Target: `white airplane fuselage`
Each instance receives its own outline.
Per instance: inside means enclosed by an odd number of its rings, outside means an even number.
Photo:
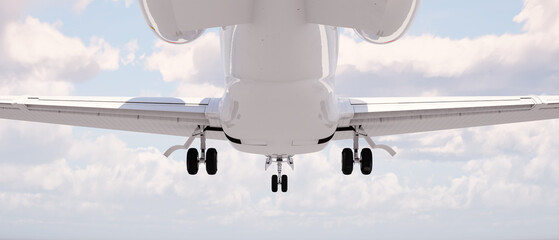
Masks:
[[[207,0],[203,1],[185,0],[138,0],[148,24],[163,40],[173,43],[186,43],[194,40],[202,34],[204,28],[221,26],[221,41],[222,55],[225,68],[226,88],[219,106],[219,119],[213,126],[221,125],[223,131],[235,148],[241,151],[278,157],[321,151],[334,134],[343,114],[345,120],[347,109],[340,111],[339,102],[334,93],[334,82],[338,53],[338,26],[353,28],[360,37],[372,43],[386,43],[394,41],[403,34],[413,19],[419,5],[420,0],[353,0],[348,2],[335,0]]]
[[[241,144],[232,143],[234,147],[240,151],[268,155],[292,155],[322,150],[327,144],[318,144],[320,139],[326,139],[334,134],[339,118],[338,101],[334,94],[334,76],[337,62],[338,42],[338,32],[336,27],[307,23],[303,11],[304,5],[302,1],[292,0],[262,0],[256,2],[253,23],[223,27],[221,33],[221,45],[226,77],[226,89],[220,105],[220,116],[224,132],[231,138],[240,140]]]

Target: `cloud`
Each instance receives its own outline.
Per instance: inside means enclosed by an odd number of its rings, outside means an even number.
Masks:
[[[217,98],[222,97],[224,92],[224,88],[207,83],[195,84],[181,82],[178,87],[174,94],[174,95],[178,96],[195,97],[203,98],[210,97]]]
[[[513,19],[519,24],[523,24],[523,32],[516,34],[486,35],[474,38],[454,39],[426,34],[415,36],[407,36],[391,44],[385,45],[376,45],[358,40],[355,34],[347,31],[340,36],[340,51],[337,89],[343,96],[389,96],[417,96],[434,93],[440,95],[507,95],[551,93],[559,91],[558,84],[557,65],[551,63],[559,61],[559,20],[556,3],[552,1],[528,1],[522,11]],[[356,85],[362,86],[359,88],[350,87]]]
[[[90,79],[103,70],[109,70],[119,68],[114,65],[115,58],[118,62],[118,50],[112,47],[102,39],[94,38],[88,47],[79,39],[66,36],[58,29],[60,22],[52,24],[41,22],[37,18],[29,17],[22,21],[16,19],[17,14],[13,13],[13,17],[2,19],[0,31],[0,95],[70,95],[74,89],[74,83]],[[61,146],[70,142],[72,131],[70,126],[53,126],[47,127],[43,124],[34,124],[3,120],[0,123],[0,140],[3,144],[2,158],[6,161],[20,159],[16,162],[24,164],[45,162],[61,156]],[[32,151],[41,148],[42,153]],[[3,2],[2,6],[12,6],[8,4]],[[18,9],[21,11],[22,6],[18,5]],[[7,8],[16,11],[12,7]],[[55,147],[52,143],[58,143]],[[6,143],[10,143],[9,147]]]
[[[0,212],[22,212],[33,209],[34,220],[53,225],[52,217],[63,209],[67,216],[61,222],[83,215],[104,218],[109,217],[118,224],[131,217],[137,218],[134,225],[152,229],[154,223],[162,221],[173,229],[179,229],[193,219],[202,225],[215,224],[223,229],[241,224],[247,227],[273,231],[268,226],[281,223],[297,232],[304,226],[330,232],[345,228],[374,228],[394,222],[422,222],[443,211],[457,211],[466,216],[476,210],[497,211],[504,209],[519,211],[536,208],[556,208],[559,201],[559,192],[555,183],[541,184],[518,174],[531,162],[497,151],[485,153],[483,157],[457,165],[459,170],[457,174],[437,172],[433,165],[417,162],[410,159],[384,160],[381,154],[377,155],[375,173],[368,178],[359,175],[343,176],[339,168],[339,148],[335,144],[323,152],[296,156],[296,171],[285,168],[291,182],[289,194],[273,194],[269,192],[269,175],[274,172],[263,172],[263,158],[237,152],[222,142],[210,142],[211,146],[220,149],[219,176],[207,176],[203,171],[197,176],[190,176],[185,173],[182,153],[176,153],[180,160],[163,158],[159,150],[149,147],[131,147],[113,135],[94,138],[74,139],[67,147],[63,158],[39,164],[17,164],[4,162],[0,167],[0,181],[4,187],[0,190]],[[431,174],[449,177],[441,181],[429,182],[420,171],[425,167]],[[410,166],[415,171],[390,171],[391,160]],[[520,138],[533,134],[538,125],[525,125],[529,130],[518,133]],[[559,172],[539,175],[544,182]],[[189,232],[194,236],[201,236],[205,227]],[[489,142],[493,131],[486,131],[481,137]],[[531,210],[530,217],[538,216],[540,210]],[[499,216],[487,216],[489,222],[498,220]],[[545,138],[533,137],[540,142],[546,142]],[[407,177],[415,178],[414,183],[407,182]],[[89,231],[103,226],[89,226]],[[552,157],[545,161],[554,162]]]
[[[125,66],[129,65],[130,64],[134,65],[136,64],[135,59],[136,61],[136,51],[139,49],[138,42],[136,39],[134,39],[125,44],[124,48],[123,48],[127,53],[125,57],[120,59],[120,62]]]
[[[178,45],[166,43],[160,40],[155,42],[154,53],[146,57],[145,66],[147,70],[154,71],[159,71],[166,82],[177,81],[182,81],[194,83],[207,82],[214,82],[218,79],[208,79],[214,76],[213,72],[218,72],[221,76],[218,81],[223,81],[223,69],[220,65],[220,54],[219,37],[215,32],[210,32],[203,35],[198,39],[190,43]]]
[[[518,15],[514,17],[514,21],[520,23],[524,22],[523,30],[529,33],[552,34],[559,34],[559,25],[556,23],[559,18],[559,4],[555,1],[550,1],[540,0],[538,1],[524,1],[524,6],[522,11]]]
[[[2,19],[0,31],[0,95],[69,95],[74,91],[74,83],[94,78],[99,72],[118,69],[119,50],[113,47],[103,39],[92,37],[88,46],[79,39],[66,36],[59,29],[61,22],[51,24],[42,22],[35,18],[29,16],[22,21],[16,19],[18,14],[13,13],[11,17]],[[72,128],[67,126],[28,123],[5,120],[0,120],[0,141],[3,149],[0,155],[3,161],[13,161],[20,164],[42,164],[63,157],[64,146],[72,141]],[[14,5],[2,3],[15,12],[17,7],[21,12],[22,6],[10,7]]]
[[[76,0],[72,7],[73,11],[77,13],[80,13],[84,11],[87,7],[93,0],[78,0],[77,2]]]
[[[221,62],[220,55],[219,37],[215,32],[210,32],[203,35],[198,39],[188,44],[176,45],[167,43],[160,40],[156,41],[154,46],[155,50],[153,53],[145,57],[145,67],[147,70],[160,72],[165,82],[178,82],[177,90],[174,94],[178,96],[185,96],[192,97],[196,96],[205,97],[220,97],[223,93],[225,77],[223,73],[223,66]]]
[[[339,64],[342,71],[353,68],[362,72],[368,72],[393,71],[397,72],[408,71],[419,73],[426,77],[454,77],[486,70],[486,66],[497,67],[513,67],[525,65],[534,65],[551,68],[557,70],[557,66],[546,64],[551,60],[557,60],[557,52],[559,48],[559,44],[556,40],[559,36],[559,13],[557,9],[557,3],[552,1],[531,1],[526,3],[521,13],[515,17],[515,21],[519,23],[524,22],[524,33],[518,34],[488,35],[470,39],[453,39],[430,35],[408,36],[392,44],[384,45],[376,45],[361,41],[357,41],[353,34],[343,34],[340,39],[341,43],[340,59]]]
[[[64,35],[53,25],[41,22],[37,19],[29,17],[23,22],[14,22],[6,26],[3,40],[4,44],[3,51],[9,59],[25,66],[35,65],[47,62],[53,62],[52,67],[59,71],[66,69],[72,69],[83,70],[87,66],[94,64],[100,69],[107,70],[113,70],[118,68],[118,64],[114,64],[114,59],[118,54],[118,50],[114,49],[103,40],[95,37],[91,39],[91,47],[86,47],[80,39],[68,37]],[[72,66],[72,64],[80,64],[77,66]]]
[[[92,0],[78,0],[73,2],[72,9],[75,13],[81,13],[94,1]],[[124,2],[126,7],[128,8],[129,7],[134,3],[134,0],[123,0],[122,2]],[[120,2],[122,1],[120,0],[112,0],[112,2]],[[63,0],[63,2],[66,2],[68,0]]]
[[[26,5],[27,1],[22,0],[20,1],[4,1],[0,2],[0,27],[6,22],[13,19],[18,18],[20,14],[25,5]]]
[[[73,89],[72,82],[84,81],[92,78],[102,71],[118,70],[119,66],[119,58],[120,50],[113,47],[101,38],[92,37],[88,47],[79,39],[66,36],[57,29],[56,24],[44,23],[33,17],[27,17],[23,22],[15,21],[7,23],[0,34],[0,69],[1,83],[0,90],[2,95],[19,94],[39,94],[68,95]]]

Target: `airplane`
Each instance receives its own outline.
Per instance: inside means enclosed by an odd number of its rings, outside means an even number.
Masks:
[[[375,143],[371,137],[559,118],[559,96],[427,97],[342,98],[335,94],[334,83],[337,64],[339,28],[353,28],[359,37],[373,44],[386,44],[398,40],[410,26],[419,8],[420,0],[163,0],[138,0],[140,7],[148,25],[160,39],[173,44],[185,44],[197,39],[209,28],[219,27],[226,85],[222,98],[205,98],[137,97],[133,98],[103,97],[0,96],[0,118],[38,122],[181,136],[188,138],[185,143],[170,147],[164,154],[167,158],[176,150],[187,149],[185,165],[189,174],[196,175],[203,164],[208,175],[216,175],[218,168],[218,151],[206,146],[207,139],[228,141],[236,150],[265,156],[265,169],[276,163],[278,172],[271,177],[271,188],[273,192],[288,190],[288,177],[282,173],[282,164],[294,168],[294,155],[321,151],[332,141],[348,139],[354,143],[341,151],[341,172],[346,175],[352,174],[354,165],[358,165],[362,174],[370,175],[373,167],[372,149],[384,150],[393,156],[397,153],[389,146]],[[199,150],[191,146],[196,137],[200,139]],[[364,139],[369,146],[364,148],[359,147],[359,139]]]

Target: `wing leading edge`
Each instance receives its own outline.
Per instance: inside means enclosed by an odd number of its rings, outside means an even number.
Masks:
[[[191,136],[198,126],[205,126],[220,127],[217,111],[220,98],[189,99],[184,98],[143,97],[129,98],[99,97],[0,97],[0,118],[38,122],[111,129],[181,136]],[[226,139],[222,132],[214,132],[207,137],[213,139]]]
[[[365,130],[368,136],[380,136],[441,130],[501,124],[559,118],[559,96],[527,96],[525,97],[464,97],[402,98],[356,98],[340,99],[340,105],[344,114],[339,124],[339,128],[360,126]],[[334,139],[350,139],[354,134],[350,132],[337,132]]]

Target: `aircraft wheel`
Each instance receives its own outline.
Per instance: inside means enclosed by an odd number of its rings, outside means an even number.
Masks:
[[[348,148],[344,148],[342,152],[342,171],[344,175],[349,175],[351,174],[353,170],[353,166],[354,162],[353,153],[352,149]]]
[[[271,180],[271,186],[272,192],[277,192],[278,190],[278,176],[276,175],[272,175]]]
[[[370,148],[363,148],[361,152],[361,170],[362,174],[367,175],[368,175],[372,172],[373,164],[373,159],[372,152]]]
[[[287,192],[288,188],[288,179],[287,175],[282,175],[281,178],[281,191],[283,192]]]
[[[198,150],[194,148],[190,148],[187,152],[186,164],[187,172],[191,175],[196,175],[198,172],[199,167],[198,160]]]
[[[218,155],[216,149],[214,148],[210,148],[207,150],[206,157],[206,162],[205,160],[206,166],[206,170],[209,175],[215,175],[217,172]]]

